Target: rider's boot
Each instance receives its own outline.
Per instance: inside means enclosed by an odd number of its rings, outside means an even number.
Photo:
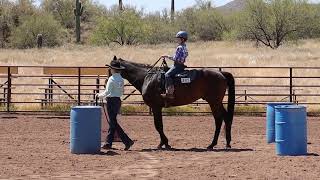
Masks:
[[[174,91],[174,87],[175,86],[171,85],[167,87],[166,90],[166,94],[161,94],[162,97],[166,99],[174,99],[174,93],[173,95]]]

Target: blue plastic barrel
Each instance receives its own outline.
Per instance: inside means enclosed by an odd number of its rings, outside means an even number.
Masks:
[[[274,102],[270,103],[267,103],[266,123],[266,135],[267,143],[271,143],[275,142],[275,106],[282,105],[291,105],[294,103],[290,102]]]
[[[95,154],[100,152],[101,138],[101,106],[76,106],[71,109],[70,118],[70,147],[71,153],[76,154]]]
[[[294,105],[289,105],[285,106],[275,106],[275,115],[276,145],[276,153],[279,155],[307,155],[307,126],[306,119],[307,115],[306,111],[306,107],[302,106]]]

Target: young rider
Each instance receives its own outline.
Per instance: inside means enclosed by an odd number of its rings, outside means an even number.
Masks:
[[[166,83],[165,82],[166,90],[166,94],[162,94],[161,96],[165,98],[170,98],[170,99],[174,98],[173,94],[174,92],[173,77],[184,70],[186,66],[184,64],[188,55],[188,51],[187,49],[186,42],[188,39],[188,33],[185,31],[179,31],[176,35],[177,40],[178,42],[178,46],[176,49],[175,55],[173,56],[163,55],[162,58],[167,58],[174,61],[174,65],[167,71],[165,75],[165,79]]]

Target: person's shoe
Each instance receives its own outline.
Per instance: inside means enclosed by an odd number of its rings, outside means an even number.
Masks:
[[[131,148],[130,147],[134,144],[134,141],[130,141],[127,145],[126,144],[124,150],[127,151]]]
[[[108,150],[112,149],[111,145],[107,143],[106,143],[102,145],[101,148],[107,150]]]

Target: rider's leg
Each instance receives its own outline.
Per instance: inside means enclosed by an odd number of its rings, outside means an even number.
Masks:
[[[174,65],[165,73],[165,77],[166,83],[165,82],[166,88],[166,93],[168,96],[169,97],[173,97],[174,89],[173,81],[173,77],[178,73],[182,72],[184,69],[185,68],[178,66],[180,65]]]

